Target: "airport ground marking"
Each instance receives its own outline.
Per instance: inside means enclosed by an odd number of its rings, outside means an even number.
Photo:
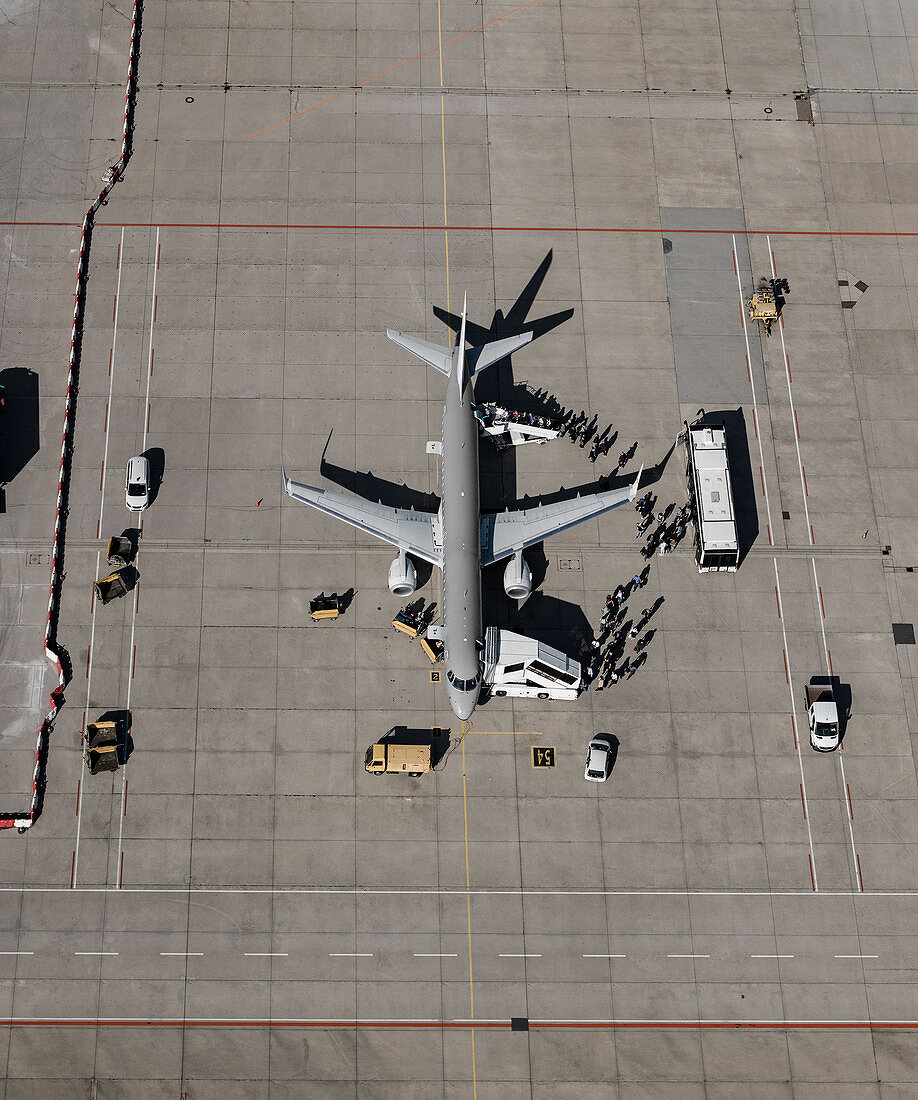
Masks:
[[[443,48],[461,40],[479,31],[483,32],[485,27],[494,24],[535,4],[539,0],[528,0],[528,2],[487,21],[478,23],[472,28],[445,42],[442,41],[440,14],[440,6],[438,1],[438,45],[416,55],[347,89],[348,92],[357,90],[435,52],[440,53],[440,83],[443,87],[442,70],[443,63],[442,56]],[[248,141],[297,118],[346,94],[342,91],[301,111],[295,113],[249,136],[243,140]]]
[[[733,264],[737,281],[742,328],[746,350],[747,364],[751,364],[751,351],[744,307],[742,284],[737,261],[736,242],[736,235],[731,233]],[[774,546],[773,528],[768,491],[764,473],[764,453],[760,434],[756,430],[756,436],[760,460],[760,472],[762,480],[762,486],[766,507],[769,544]],[[756,389],[750,366],[748,373],[751,391],[754,417],[758,424]]]
[[[780,589],[780,582],[778,570],[777,558],[774,557],[775,586],[777,597],[780,621],[784,647],[784,659],[791,705],[791,716],[794,729],[796,749],[800,778],[800,786],[804,817],[806,825],[809,848],[809,859],[811,878],[814,893],[818,891],[818,887],[812,831],[807,808],[806,788],[802,752],[797,726],[795,703],[790,674],[790,669],[787,653],[788,643]]]
[[[462,784],[465,858],[467,915],[467,939],[470,1009],[470,1016],[474,1021],[474,991],[472,949],[471,905],[470,870],[469,857],[466,770],[465,737],[463,736],[461,743]],[[477,1079],[473,1028],[471,1034],[471,1043],[473,1086],[473,1094],[477,1097]]]
[[[454,1019],[408,1018],[328,1018],[162,1017],[8,1017],[0,1017],[0,1026],[30,1028],[198,1029],[321,1030],[512,1030],[512,1020],[507,1018]],[[784,1031],[807,1030],[864,1030],[869,1031],[918,1030],[918,1019],[835,1019],[696,1019],[604,1018],[589,1019],[529,1018],[530,1030],[717,1030],[761,1030]]]

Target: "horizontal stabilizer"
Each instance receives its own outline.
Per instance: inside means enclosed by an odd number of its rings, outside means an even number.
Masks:
[[[531,330],[518,335],[495,341],[470,349],[466,356],[469,372],[473,376],[510,355],[531,341],[533,335]]]
[[[443,347],[428,341],[419,339],[391,329],[387,329],[387,334],[390,339],[446,376],[450,376],[453,353],[452,349]]]

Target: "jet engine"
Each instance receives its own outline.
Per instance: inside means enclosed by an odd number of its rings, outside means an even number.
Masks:
[[[504,572],[503,584],[507,596],[512,599],[519,600],[526,598],[530,594],[532,587],[531,569],[523,559],[522,553],[518,552],[508,563]]]
[[[417,578],[415,566],[403,550],[393,561],[388,571],[388,586],[391,593],[396,596],[401,597],[409,596],[415,592],[417,584]]]

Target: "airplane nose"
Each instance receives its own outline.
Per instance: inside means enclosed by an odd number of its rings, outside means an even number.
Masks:
[[[475,708],[475,700],[472,693],[455,691],[450,693],[450,704],[454,714],[462,721],[469,719]]]

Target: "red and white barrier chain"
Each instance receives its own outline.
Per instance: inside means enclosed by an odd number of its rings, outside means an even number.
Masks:
[[[130,53],[126,84],[121,155],[118,163],[107,170],[102,189],[86,213],[82,226],[74,301],[68,376],[51,565],[50,589],[45,637],[45,656],[57,664],[58,685],[50,694],[51,709],[43,720],[38,733],[30,808],[27,814],[0,813],[0,828],[17,828],[21,833],[33,825],[40,811],[48,745],[54,722],[64,702],[64,689],[69,681],[62,662],[57,640],[57,621],[63,577],[63,552],[72,454],[75,402],[77,389],[84,300],[90,243],[95,214],[121,178],[129,156],[129,136],[136,92],[142,0],[133,0]]]

